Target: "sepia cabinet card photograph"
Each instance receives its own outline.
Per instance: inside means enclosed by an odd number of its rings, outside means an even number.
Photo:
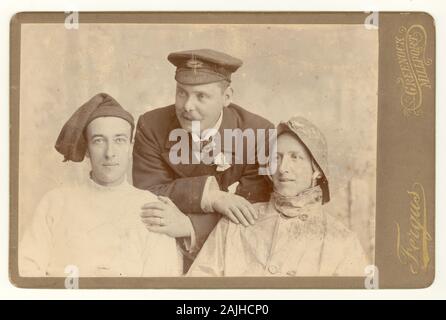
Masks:
[[[17,288],[422,288],[430,286],[434,278],[435,110],[435,31],[433,18],[424,12],[280,12],[193,12],[73,12],[19,12],[11,19],[10,84],[10,280]]]

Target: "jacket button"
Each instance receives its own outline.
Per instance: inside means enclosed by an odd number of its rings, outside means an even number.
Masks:
[[[279,272],[279,268],[275,265],[270,265],[268,269],[271,274],[275,274]]]

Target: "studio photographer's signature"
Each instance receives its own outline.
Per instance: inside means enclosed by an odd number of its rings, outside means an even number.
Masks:
[[[410,199],[409,225],[409,230],[406,232],[402,232],[399,223],[396,223],[397,233],[397,255],[400,262],[405,265],[408,265],[412,274],[417,274],[421,271],[426,272],[430,261],[428,245],[432,238],[427,229],[427,214],[425,198],[425,191],[423,186],[419,183],[413,183],[412,190],[406,191]]]
[[[425,28],[421,25],[413,25],[408,28],[404,27],[400,28],[399,33],[395,38],[395,51],[401,74],[396,81],[402,85],[402,93],[400,98],[400,102],[403,112],[406,116],[411,115],[419,116],[422,114],[423,88],[427,88],[431,89],[432,85],[427,72],[426,67],[432,65],[432,60],[426,57],[427,35]]]

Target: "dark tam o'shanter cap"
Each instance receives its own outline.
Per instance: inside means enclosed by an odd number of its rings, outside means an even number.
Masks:
[[[124,109],[122,107],[116,100],[106,93],[99,93],[81,106],[69,119],[62,128],[55,145],[56,150],[64,156],[64,161],[70,160],[76,162],[82,162],[85,156],[87,148],[87,142],[84,136],[84,132],[90,122],[95,119],[101,117],[117,117],[127,121],[131,126],[131,134],[133,134],[134,126],[134,120],[132,115]]]
[[[235,72],[243,63],[240,59],[231,56],[227,54],[210,49],[199,49],[195,50],[191,50],[171,53],[168,56],[168,60],[177,67],[175,78],[179,83],[195,85],[204,84],[226,80],[230,82],[231,80],[231,74]]]

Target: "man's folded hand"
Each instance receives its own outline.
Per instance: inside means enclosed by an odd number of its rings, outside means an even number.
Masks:
[[[258,217],[258,212],[250,202],[241,196],[218,190],[219,191],[211,191],[209,195],[213,210],[219,213],[224,215],[228,218],[233,222],[237,224],[241,223],[245,226],[253,225]]]
[[[182,213],[172,201],[168,197],[158,196],[159,201],[147,203],[141,208],[141,217],[143,222],[148,230],[159,233],[162,233],[174,238],[183,237],[190,237],[193,228],[189,217]]]

